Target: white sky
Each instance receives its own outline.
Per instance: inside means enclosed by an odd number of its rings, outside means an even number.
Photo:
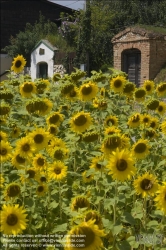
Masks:
[[[56,3],[60,5],[63,5],[72,9],[78,10],[79,9],[84,9],[85,3],[86,0],[48,0],[55,3]]]

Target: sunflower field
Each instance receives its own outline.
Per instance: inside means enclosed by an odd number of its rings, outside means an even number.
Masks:
[[[0,122],[1,126],[0,135],[0,156],[1,166],[0,181],[1,203],[0,215],[1,233],[1,249],[31,249],[98,250],[102,249],[109,250],[166,250],[166,98],[166,82],[162,82],[156,85],[152,80],[146,80],[140,88],[128,81],[125,73],[112,69],[107,73],[92,71],[92,76],[88,78],[85,72],[77,69],[69,75],[54,74],[53,78],[32,80],[30,76],[22,73],[26,62],[22,55],[18,55],[13,61],[11,70],[8,74],[8,79],[0,83]]]

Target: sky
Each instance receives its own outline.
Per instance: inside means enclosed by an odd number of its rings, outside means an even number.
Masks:
[[[84,9],[85,3],[86,0],[48,0],[50,1],[58,4],[63,5],[70,8],[77,10],[80,9]]]

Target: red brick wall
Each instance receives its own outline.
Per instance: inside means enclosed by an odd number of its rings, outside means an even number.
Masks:
[[[71,9],[60,5],[49,2],[45,0],[12,0],[1,0],[1,45],[1,49],[8,45],[9,45],[9,40],[11,36],[15,36],[19,31],[24,31],[26,23],[29,22],[30,24],[34,24],[35,22],[39,20],[39,12],[41,11],[42,15],[46,17],[46,20],[49,19],[54,22],[58,22],[55,20],[60,18],[60,12],[68,13],[71,14],[73,13]]]
[[[127,29],[121,32],[115,36],[112,40],[113,45],[114,61],[114,68],[117,69],[122,70],[122,52],[127,49],[133,49],[131,48],[139,49],[141,53],[141,84],[146,80],[151,79],[149,80],[153,80],[162,67],[166,62],[166,36],[159,36],[155,38],[155,35],[150,36],[144,31],[140,31],[138,34],[137,32],[132,30],[132,28],[127,28]]]
[[[150,40],[150,70],[149,68],[150,74],[150,79],[154,79],[159,72],[163,65],[166,64],[166,40]]]

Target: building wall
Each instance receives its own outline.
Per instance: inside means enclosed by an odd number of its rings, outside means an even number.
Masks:
[[[1,74],[0,79],[0,81],[6,80],[8,79],[6,75],[7,74],[2,74],[6,72],[6,70],[10,70],[10,69],[12,65],[12,58],[5,54],[0,54],[0,76]]]
[[[150,40],[150,70],[149,68],[150,74],[150,79],[154,79],[161,69],[166,63],[166,40]]]
[[[127,49],[133,49],[131,48],[139,49],[141,52],[141,81],[140,79],[141,84],[146,80],[148,80],[150,76],[149,66],[150,60],[150,56],[149,58],[150,52],[150,44],[148,40],[144,39],[145,40],[139,40],[131,41],[129,40],[124,42],[120,42],[114,43],[113,49],[114,57],[114,68],[117,69],[122,70],[122,64],[121,66],[122,56],[122,52]],[[132,35],[131,38],[132,40]]]
[[[54,52],[48,48],[45,44],[41,43],[31,54],[31,76],[32,80],[38,78],[38,67],[39,63],[44,62],[46,62],[48,65],[48,77],[52,77],[53,76],[54,66],[54,62],[53,58],[54,56]],[[45,50],[45,51],[44,55],[40,55],[39,52],[40,48]]]

